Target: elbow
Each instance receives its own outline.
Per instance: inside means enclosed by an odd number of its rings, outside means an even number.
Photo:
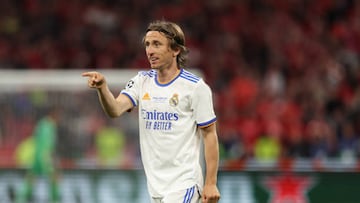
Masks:
[[[107,111],[106,114],[111,118],[115,118],[120,116],[122,114],[116,111]]]
[[[119,116],[115,114],[114,114],[109,114],[107,115],[111,118],[115,118]]]
[[[120,117],[125,111],[126,113],[125,109],[121,108],[115,108],[117,109],[112,109],[112,111],[108,111],[110,110],[106,111],[106,112],[109,117],[112,118]],[[126,111],[130,112],[132,110],[130,109]]]

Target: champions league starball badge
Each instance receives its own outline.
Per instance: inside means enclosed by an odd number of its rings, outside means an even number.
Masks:
[[[129,80],[126,86],[127,89],[128,87],[128,89],[133,87],[134,83],[134,81],[133,80]]]
[[[174,107],[178,105],[179,101],[178,94],[174,94],[170,99],[169,102],[170,106]]]

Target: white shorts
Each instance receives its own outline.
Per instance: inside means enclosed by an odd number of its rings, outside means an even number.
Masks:
[[[193,187],[179,191],[170,193],[165,196],[162,198],[153,198],[151,199],[151,203],[200,203],[201,198],[200,193],[197,186],[193,186]]]

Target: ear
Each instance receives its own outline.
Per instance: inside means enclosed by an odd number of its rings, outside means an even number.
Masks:
[[[180,49],[178,48],[175,50],[173,50],[173,57],[177,57],[180,53]]]

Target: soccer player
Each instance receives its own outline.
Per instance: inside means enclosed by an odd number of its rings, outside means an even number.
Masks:
[[[50,186],[49,193],[49,202],[54,203],[59,202],[60,198],[59,190],[58,185],[58,178],[54,164],[54,157],[53,157],[55,149],[57,133],[57,126],[59,118],[59,110],[56,108],[48,109],[47,115],[40,119],[35,127],[33,134],[34,144],[34,158],[32,162],[31,166],[26,175],[24,184],[17,193],[16,200],[17,203],[23,203],[27,202],[32,198],[33,186],[35,178],[42,176],[47,178],[49,182]]]
[[[212,94],[210,89],[203,79],[184,69],[186,60],[187,49],[185,45],[185,37],[181,28],[175,23],[162,20],[150,23],[143,39],[146,53],[151,69],[146,71],[141,71],[127,83],[125,87],[115,99],[107,84],[105,77],[100,73],[95,71],[82,73],[82,76],[88,77],[88,86],[97,90],[100,102],[105,112],[112,117],[116,117],[136,107],[138,107],[141,156],[147,180],[148,190],[150,194],[152,203],[197,203],[201,200],[206,203],[218,202],[220,195],[217,186],[217,177],[219,157],[218,140],[216,129],[216,117],[213,109]],[[201,136],[203,137],[206,168],[205,180],[203,180],[202,169],[200,164]]]

